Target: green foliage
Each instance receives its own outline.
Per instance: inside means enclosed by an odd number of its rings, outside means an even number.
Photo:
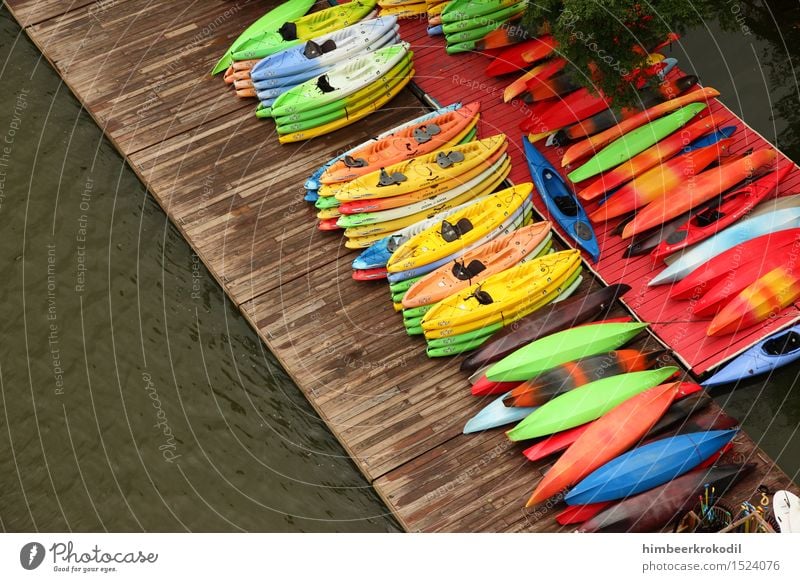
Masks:
[[[529,30],[538,30],[545,22],[549,24],[559,44],[559,51],[568,61],[569,71],[577,81],[595,92],[599,90],[614,99],[616,106],[637,104],[639,96],[635,88],[636,70],[645,65],[646,53],[666,39],[670,32],[680,33],[712,16],[718,17],[723,23],[729,23],[731,14],[725,3],[713,0],[537,0],[530,3],[524,18],[524,27]]]

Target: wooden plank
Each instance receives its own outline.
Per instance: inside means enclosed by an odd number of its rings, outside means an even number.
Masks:
[[[17,21],[24,28],[34,25],[64,14],[67,12],[91,5],[90,11],[94,14],[98,14],[112,8],[120,0],[3,0],[9,8]]]

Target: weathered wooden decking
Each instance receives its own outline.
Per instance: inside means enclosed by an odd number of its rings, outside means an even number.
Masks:
[[[471,436],[460,435],[465,421],[486,403],[468,396],[467,382],[453,360],[428,360],[420,341],[407,338],[390,304],[385,284],[356,284],[349,276],[353,254],[344,249],[339,236],[320,233],[314,228],[314,211],[301,201],[302,184],[309,173],[337,151],[420,114],[423,105],[406,89],[386,108],[354,126],[302,145],[279,146],[272,123],[252,116],[253,102],[237,100],[219,79],[206,74],[237,32],[276,2],[205,0],[180,4],[169,0],[108,0],[102,1],[6,0],[12,12],[144,182],[228,294],[248,318],[406,528],[415,531],[556,531],[552,514],[523,512],[524,501],[546,465],[528,463],[499,430]],[[736,455],[758,461],[760,471],[737,489],[739,497],[749,497],[763,478],[768,487],[787,486],[788,478],[743,434],[737,440]],[[587,280],[584,287],[600,285],[599,281]]]

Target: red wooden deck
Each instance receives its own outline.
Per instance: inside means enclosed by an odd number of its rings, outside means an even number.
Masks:
[[[611,232],[618,221],[594,225],[601,249],[601,260],[591,267],[606,284],[626,283],[633,288],[623,299],[640,320],[651,322],[653,331],[694,373],[701,374],[728,360],[764,337],[800,319],[800,310],[796,304],[784,310],[778,317],[731,336],[712,338],[706,336],[707,320],[692,320],[689,302],[669,300],[669,285],[648,288],[647,282],[659,272],[648,255],[625,260],[622,255],[628,244]],[[427,36],[425,19],[403,20],[401,30],[402,38],[412,44],[416,71],[415,81],[427,93],[442,104],[480,100],[482,106],[481,137],[503,132],[508,135],[513,166],[510,178],[513,182],[531,181],[520,142],[523,135],[518,126],[522,118],[518,105],[503,103],[502,95],[506,85],[514,79],[513,75],[497,79],[486,76],[484,70],[491,59],[484,54],[470,53],[450,56],[444,51],[444,38]],[[713,100],[709,113],[720,121],[719,127],[738,125],[731,151],[733,155],[747,150],[773,146],[735,115],[718,100]],[[795,167],[779,189],[779,195],[800,192],[800,168]],[[548,159],[558,168],[561,164],[554,148],[545,148]],[[547,214],[543,204],[537,197],[537,207],[542,214]],[[784,158],[780,164],[794,163]]]

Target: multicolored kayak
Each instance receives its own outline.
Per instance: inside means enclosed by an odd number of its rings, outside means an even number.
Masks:
[[[561,58],[556,58],[544,62],[524,72],[516,79],[507,86],[503,94],[503,101],[507,103],[526,91],[528,85],[533,81],[537,79],[547,79],[556,74],[563,69],[566,64],[566,60]]]
[[[532,507],[580,481],[634,445],[649,431],[668,409],[677,395],[680,382],[656,386],[646,390],[622,402],[592,423],[589,427],[563,454],[538,483],[525,507]]]
[[[601,150],[577,169],[571,172],[568,176],[571,181],[576,183],[585,180],[611,168],[615,167],[648,148],[682,127],[708,106],[704,103],[692,103],[680,109],[625,134]]]
[[[623,284],[613,284],[606,287],[543,309],[525,318],[518,320],[513,327],[508,327],[497,333],[480,349],[466,358],[461,365],[461,371],[474,371],[500,360],[526,345],[549,335],[569,329],[596,318],[605,318],[613,307],[615,301],[630,290],[630,286]],[[522,380],[528,380],[531,376]]]
[[[705,387],[710,387],[737,382],[765,374],[792,363],[800,359],[800,324],[777,333],[763,340],[738,356],[731,362],[702,383]]]
[[[636,372],[600,379],[565,393],[542,405],[506,434],[508,438],[515,442],[549,435],[581,425],[597,419],[625,401],[665,381],[680,370],[676,367],[665,367],[659,369]]]
[[[622,349],[566,363],[544,372],[512,389],[503,401],[506,406],[523,407],[539,406],[562,393],[602,378],[649,369],[655,365],[661,356],[665,354],[665,350],[655,350],[645,351],[637,349]]]
[[[706,488],[713,489],[718,497],[722,497],[731,487],[755,468],[755,464],[725,464],[691,471],[671,481],[664,485],[626,499],[604,510],[588,521],[581,525],[578,531],[587,533],[601,531],[639,533],[657,532],[666,525],[680,517],[696,505],[698,496],[704,492]]]
[[[551,56],[557,46],[557,42],[551,34],[529,40],[511,46],[501,51],[487,67],[485,73],[492,78],[506,74],[518,72],[536,62]]]
[[[441,267],[416,282],[405,294],[402,301],[404,308],[410,309],[439,302],[473,284],[484,280],[490,276],[508,269],[521,262],[551,236],[550,222],[542,221],[522,228],[497,238],[466,253],[452,265]]]
[[[600,252],[596,236],[587,216],[579,201],[555,169],[536,148],[533,144],[523,137],[522,141],[530,173],[537,190],[544,201],[550,214],[558,223],[590,256],[595,263],[599,260]]]
[[[782,179],[792,170],[792,166],[787,165],[776,172],[772,172],[753,183],[726,194],[719,204],[706,211],[696,215],[682,225],[672,234],[665,239],[652,253],[653,259],[660,260],[685,248],[709,238],[746,215],[766,198],[776,192]]]
[[[535,408],[509,408],[503,405],[503,396],[495,399],[467,422],[463,430],[463,434],[470,434],[487,430],[518,422],[523,419],[535,410]]]
[[[488,380],[505,382],[519,380],[523,381],[528,380],[542,372],[564,363],[610,351],[622,346],[648,327],[648,323],[609,323],[576,327],[541,338],[517,350],[491,366],[486,373]]]
[[[733,429],[679,435],[659,440],[636,448],[616,458],[594,471],[574,487],[565,497],[565,501],[571,505],[612,501],[632,496],[659,486],[673,480],[694,468],[731,441],[739,430]]]
[[[224,71],[233,63],[233,54],[240,50],[244,45],[253,39],[266,35],[275,33],[287,22],[295,20],[304,15],[315,4],[315,0],[288,0],[261,17],[242,32],[214,67],[210,74],[215,75]]]
[[[731,161],[701,173],[671,193],[669,197],[654,201],[639,212],[633,220],[623,229],[622,238],[625,239],[658,226],[706,202],[742,181],[753,176],[758,170],[773,163],[778,155],[774,149],[764,149]]]

